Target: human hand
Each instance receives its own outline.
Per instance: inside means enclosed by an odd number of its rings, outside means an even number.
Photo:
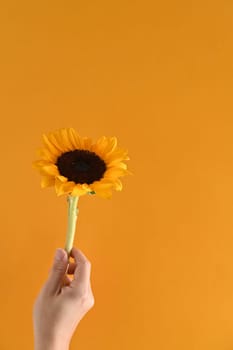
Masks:
[[[47,280],[43,286],[33,306],[33,324],[34,332],[35,350],[67,350],[73,334],[79,322],[84,316],[94,305],[94,297],[91,289],[90,278],[91,265],[89,261],[81,251],[73,247],[71,251],[70,256],[74,258],[75,262],[69,262],[67,252],[62,248],[57,249],[54,261]],[[73,275],[73,279],[69,278],[66,273]]]

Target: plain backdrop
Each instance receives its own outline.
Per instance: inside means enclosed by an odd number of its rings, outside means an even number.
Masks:
[[[123,192],[114,192],[111,201],[88,195],[80,199],[75,245],[83,251],[92,263],[92,287],[95,298],[95,306],[83,319],[73,337],[70,349],[94,350],[229,350],[233,349],[233,158],[233,107],[232,103],[233,79],[233,2],[228,0],[162,1],[143,0],[95,1],[18,1],[8,0],[0,3],[0,115],[1,125],[0,148],[1,173],[0,296],[0,350],[20,349],[33,350],[32,306],[39,291],[46,279],[57,247],[64,247],[67,224],[67,207],[66,196],[57,197],[54,188],[40,189],[40,174],[30,165],[37,159],[36,150],[42,146],[42,134],[63,127],[74,127],[81,136],[89,136],[96,140],[101,136],[117,136],[119,147],[128,148],[130,159],[127,163],[134,176],[122,177]]]

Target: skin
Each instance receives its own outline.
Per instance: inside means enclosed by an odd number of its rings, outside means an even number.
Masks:
[[[36,299],[33,308],[33,322],[35,350],[68,350],[71,339],[78,324],[85,315],[94,305],[94,299],[91,287],[90,281],[91,263],[80,250],[73,247],[70,256],[74,258],[74,262],[68,262],[68,257],[66,251],[60,247],[56,252],[59,255],[55,255],[54,261],[47,280]],[[73,279],[66,275],[73,275]]]

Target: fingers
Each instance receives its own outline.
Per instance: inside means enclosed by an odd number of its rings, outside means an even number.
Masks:
[[[49,276],[45,284],[44,290],[45,290],[47,294],[53,295],[59,292],[63,278],[65,274],[67,267],[68,259],[67,254],[65,250],[59,247],[56,251],[54,258],[53,264],[50,271]]]
[[[78,262],[82,262],[89,261],[82,251],[81,250],[74,247],[73,247],[70,253],[70,257],[71,255],[72,259],[73,257],[76,263]]]
[[[69,286],[72,280],[69,276],[65,275],[63,278],[63,286]]]
[[[74,262],[69,262],[68,269],[66,273],[69,274],[74,274],[75,269],[77,266],[78,265]]]
[[[70,286],[73,291],[76,295],[84,294],[88,291],[90,282],[90,276],[91,266],[90,262],[84,254],[80,250],[73,247],[69,255],[74,259],[74,263],[69,261],[68,260],[67,252],[63,249],[59,247],[59,256],[56,254],[53,265],[50,271],[49,276],[44,288],[45,292],[50,295],[59,294],[63,286]],[[73,279],[68,276],[69,275],[73,275]]]
[[[71,283],[71,287],[75,289],[84,290],[88,290],[88,286],[90,282],[91,263],[90,262],[87,258],[80,250],[73,247],[70,255],[74,258],[75,262],[74,264],[73,262],[70,268],[72,272],[72,269],[74,269],[74,278],[72,282]]]

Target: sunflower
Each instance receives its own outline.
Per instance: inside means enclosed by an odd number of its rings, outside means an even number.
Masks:
[[[43,136],[44,147],[38,150],[39,160],[33,162],[33,168],[37,168],[42,176],[41,183],[42,188],[54,186],[57,196],[67,194],[80,197],[86,194],[95,194],[100,197],[105,198],[111,198],[113,189],[120,192],[122,189],[122,183],[118,177],[133,173],[127,170],[127,165],[122,161],[131,159],[127,156],[128,150],[117,147],[117,137],[109,137],[102,136],[95,143],[90,137],[82,137],[72,128],[62,128]]]

